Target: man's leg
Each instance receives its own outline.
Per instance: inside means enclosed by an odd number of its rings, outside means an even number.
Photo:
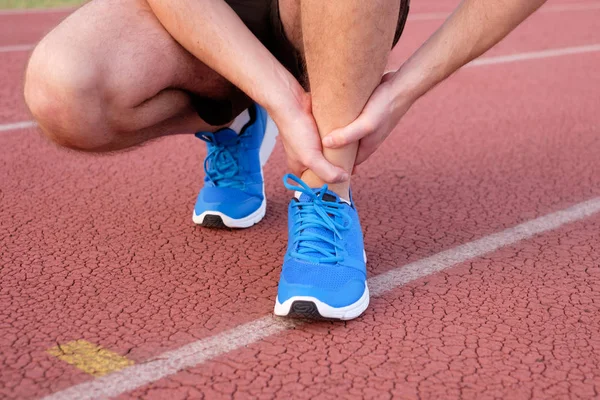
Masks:
[[[32,113],[47,136],[62,146],[89,151],[106,151],[124,149],[164,135],[198,132],[197,137],[207,142],[204,185],[199,194],[194,208],[193,221],[206,226],[248,227],[260,221],[265,214],[266,206],[262,168],[274,144],[276,129],[268,129],[267,113],[232,84],[197,59],[174,40],[158,21],[145,0],[94,0],[70,16],[44,39],[33,53],[26,74],[25,96]],[[270,10],[268,0],[256,3],[239,0],[227,1],[259,39],[267,40],[268,27],[260,24]],[[234,119],[228,129],[222,129]]]
[[[284,316],[321,317],[345,320],[355,318],[362,314],[369,304],[369,296],[363,238],[357,211],[349,197],[349,182],[329,186],[329,191],[320,190],[323,183],[312,171],[306,171],[300,180],[293,176],[286,177],[286,186],[296,193],[289,207],[289,243],[282,269],[274,311],[276,315]],[[302,45],[294,46],[304,54],[311,94],[313,115],[322,136],[355,120],[381,79],[398,25],[399,0],[351,0],[339,1],[303,0],[300,5],[301,35],[286,20],[292,13],[283,9],[280,14],[288,37],[292,42],[302,36]],[[357,143],[338,150],[327,150],[323,153],[327,159],[350,172],[353,167],[357,149]]]
[[[229,98],[240,99],[228,113],[233,117],[251,104],[236,88],[186,51],[171,38],[154,16],[144,0],[95,0],[75,12],[43,39],[33,53],[26,73],[25,98],[32,113],[47,136],[61,145],[81,150],[96,151],[120,150],[165,135],[203,130],[215,130],[217,125],[229,122],[226,118],[211,125],[201,119],[194,106],[210,104],[209,98],[220,100],[215,103],[230,106]]]
[[[342,127],[353,121],[359,114],[382,77],[388,59],[398,22],[399,0],[349,0],[341,1],[303,0],[301,4],[301,23],[303,47],[311,93],[313,114],[317,123],[321,136],[325,136],[334,129]],[[326,149],[323,154],[330,162],[352,172],[358,144],[353,144],[337,150]],[[330,185],[331,189],[345,199],[349,199],[349,181],[341,184]],[[308,171],[301,178],[312,187],[322,186],[323,182],[312,172]]]

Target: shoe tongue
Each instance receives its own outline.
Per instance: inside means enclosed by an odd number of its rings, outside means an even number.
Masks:
[[[328,190],[323,194],[323,201],[338,203],[342,202],[338,195]],[[309,201],[311,200],[310,196],[301,192],[296,191],[298,192],[295,192],[295,198],[302,202]],[[319,196],[321,192],[321,188],[317,188],[319,189],[312,189],[314,193],[318,196]]]
[[[219,145],[223,145],[227,144],[236,140],[238,136],[236,132],[228,128],[223,128],[213,134],[214,140],[215,140],[215,144]]]

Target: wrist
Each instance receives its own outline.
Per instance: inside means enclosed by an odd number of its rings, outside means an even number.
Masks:
[[[428,91],[427,87],[422,76],[418,72],[406,71],[403,67],[396,72],[392,83],[395,96],[395,103],[404,103],[408,102],[413,103]]]
[[[409,79],[398,70],[395,74],[391,83],[392,87],[391,91],[392,93],[391,109],[395,115],[398,111],[402,114],[416,102],[420,98],[423,93],[419,82],[412,79]]]
[[[397,107],[405,107],[406,103],[412,104],[434,87],[441,79],[439,76],[439,68],[431,67],[426,67],[422,62],[417,62],[410,58],[400,69],[395,72],[392,83],[395,96],[395,102]]]
[[[286,71],[286,73],[268,97],[263,105],[271,117],[276,121],[285,118],[291,114],[298,113],[311,113],[311,99],[310,94],[306,92],[294,77]]]

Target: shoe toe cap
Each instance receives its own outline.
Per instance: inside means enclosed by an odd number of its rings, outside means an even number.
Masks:
[[[366,288],[366,278],[365,273],[354,268],[342,266],[331,266],[325,267],[314,264],[294,262],[291,266],[289,262],[283,268],[278,289],[278,301],[281,303],[295,296],[306,296],[313,297],[333,307],[344,307],[353,304],[361,298]]]

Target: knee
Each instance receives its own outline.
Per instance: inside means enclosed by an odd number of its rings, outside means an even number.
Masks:
[[[41,129],[48,138],[59,145],[73,149],[88,151],[100,151],[105,148],[110,140],[111,130],[104,115],[106,108],[101,75],[98,66],[91,64],[90,59],[63,45],[54,45],[52,40],[46,38],[36,48],[32,54],[26,71],[24,93],[26,103]]]

